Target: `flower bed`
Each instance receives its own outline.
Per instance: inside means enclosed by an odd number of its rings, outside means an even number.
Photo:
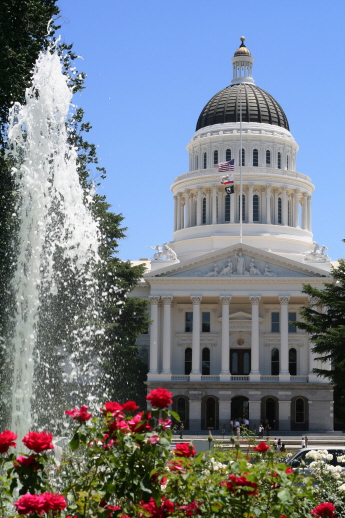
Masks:
[[[29,432],[22,441],[31,452],[20,455],[13,453],[17,436],[8,430],[0,434],[1,483],[0,502],[1,517],[22,515],[41,516],[120,518],[180,518],[192,516],[245,518],[300,518],[316,516],[334,518],[341,517],[345,502],[345,492],[341,490],[341,475],[335,479],[332,472],[327,472],[327,480],[331,478],[337,498],[327,499],[330,482],[315,484],[315,478],[307,477],[279,462],[268,444],[264,442],[254,445],[244,454],[236,447],[224,452],[217,450],[209,454],[201,453],[197,455],[192,444],[185,442],[171,447],[171,419],[179,417],[167,408],[171,403],[171,393],[160,388],[151,391],[147,397],[152,406],[152,410],[137,412],[138,406],[132,400],[122,404],[115,402],[105,402],[97,416],[92,416],[86,405],[65,412],[75,423],[69,446],[63,453],[61,463],[57,464],[50,452],[53,448],[52,435],[45,432]]]

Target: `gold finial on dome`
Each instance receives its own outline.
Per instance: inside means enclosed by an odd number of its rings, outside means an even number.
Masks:
[[[234,54],[234,56],[251,56],[251,54],[250,52],[244,44],[245,38],[246,37],[242,36],[240,37],[241,43],[241,44]]]

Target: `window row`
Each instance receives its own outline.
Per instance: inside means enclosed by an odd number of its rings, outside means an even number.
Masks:
[[[221,426],[225,433],[237,433],[234,429],[234,423],[237,421],[242,422],[246,419],[250,419],[250,400],[245,396],[236,396],[231,399],[229,411],[230,420],[219,422],[219,401],[218,397],[210,395],[202,398],[200,402],[200,427],[202,430],[209,429],[217,429]],[[276,431],[279,430],[279,400],[273,396],[269,396],[261,399],[261,409],[259,421],[255,422],[249,421],[249,429],[258,432],[259,423]],[[290,400],[291,430],[307,430],[309,426],[308,411],[308,400],[300,395]],[[173,410],[179,415],[180,423],[183,422],[185,431],[189,429],[189,398],[185,396],[173,396]]]
[[[207,311],[203,311],[201,315],[201,332],[207,333],[211,332],[210,317],[211,313]],[[280,333],[280,312],[271,312],[271,333]],[[193,333],[193,312],[185,312],[185,333]],[[297,312],[289,312],[288,315],[289,322],[288,325],[288,333],[296,333],[297,329],[294,324],[297,320]]]
[[[230,349],[230,365],[229,367],[231,375],[249,375],[251,370],[251,349]],[[202,364],[201,375],[210,375],[211,370],[210,351],[208,347],[202,348]],[[278,376],[280,371],[280,354],[278,349],[274,348],[271,352],[271,375]],[[289,373],[292,377],[297,375],[297,352],[295,348],[289,348]],[[185,366],[184,371],[185,375],[190,375],[192,368],[192,348],[189,347],[185,349]]]
[[[242,147],[242,153],[239,149],[238,164],[243,166],[247,165],[251,165],[255,167],[259,167],[259,150],[255,148],[252,152],[252,164],[247,163],[246,158],[246,150]],[[271,150],[267,149],[265,152],[265,163],[264,164],[269,167],[274,166],[273,158]],[[282,153],[278,150],[276,160],[276,167],[281,170],[283,167]],[[206,150],[202,154],[202,168],[207,170],[208,166],[208,156]],[[212,165],[214,166],[218,165],[219,161],[219,151],[214,149],[212,160],[213,160]],[[232,151],[229,147],[225,152],[225,161],[229,161],[233,158]],[[199,170],[199,155],[195,155],[194,160],[194,164],[195,170]],[[285,165],[287,170],[289,170],[290,164],[289,155],[286,155],[286,161]]]

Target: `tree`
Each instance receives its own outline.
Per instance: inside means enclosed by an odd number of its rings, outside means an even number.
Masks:
[[[318,289],[308,284],[304,286],[302,292],[306,294],[310,297],[310,306],[302,308],[301,314],[303,321],[294,323],[296,327],[308,333],[313,346],[312,351],[317,354],[317,358],[321,363],[321,367],[312,370],[318,375],[328,379],[335,386],[337,391],[340,395],[340,411],[345,415],[345,260],[340,259],[338,268],[331,268],[331,273],[334,281],[324,284],[324,289]],[[332,367],[331,371],[323,367],[324,362],[332,362]]]

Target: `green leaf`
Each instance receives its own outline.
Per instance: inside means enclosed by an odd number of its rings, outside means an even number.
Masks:
[[[290,493],[287,489],[283,489],[277,493],[278,498],[283,502],[285,502],[290,499]]]
[[[70,448],[72,451],[76,451],[79,447],[79,436],[77,432],[76,434],[74,434],[73,438],[70,442],[69,444]]]

